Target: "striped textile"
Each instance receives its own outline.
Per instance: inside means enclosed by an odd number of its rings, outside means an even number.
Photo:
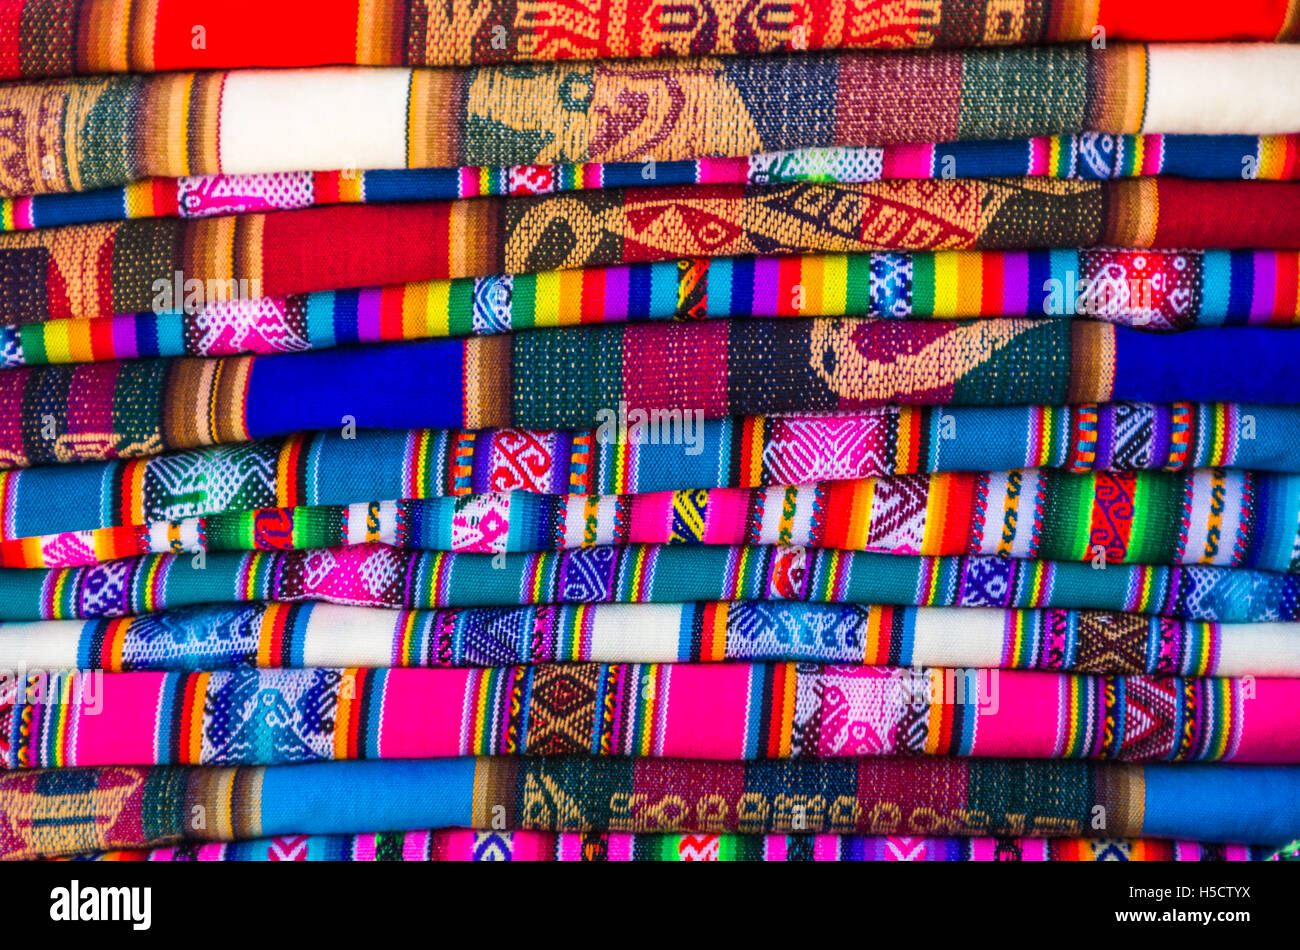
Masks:
[[[1084,761],[881,756],[831,762],[800,759],[742,763],[580,756],[572,757],[465,757],[436,760],[345,762],[245,768],[109,767],[51,773],[32,769],[0,775],[0,819],[9,833],[0,841],[0,856],[11,859],[174,844],[184,840],[229,841],[287,834],[350,834],[377,828],[491,828],[494,820],[516,830],[790,833],[885,834],[1003,835],[1192,838],[1208,842],[1287,842],[1300,822],[1300,768],[1283,766],[1112,763]],[[201,807],[208,821],[199,827],[190,818]],[[1095,827],[1096,806],[1105,810],[1105,827]]]
[[[17,196],[112,187],[143,178],[216,174],[695,159],[784,151],[798,148],[1024,138],[1092,131],[1111,134],[1293,134],[1300,130],[1300,50],[1289,44],[1152,46],[1113,42],[985,50],[792,54],[732,60],[690,58],[651,63],[565,63],[437,69],[358,69],[185,72],[7,83],[0,87],[0,108],[18,127],[42,129],[41,147],[15,151],[0,169],[0,195]],[[657,104],[629,109],[636,96]]]
[[[474,63],[566,59],[599,59],[764,53],[826,49],[990,46],[1092,40],[1098,28],[1111,40],[1294,40],[1299,25],[1295,0],[1242,0],[1227,15],[1220,4],[1199,0],[1133,3],[1126,0],[1046,0],[1008,5],[994,0],[943,0],[919,6],[874,3],[869,0],[783,5],[770,13],[742,0],[698,0],[686,8],[666,0],[559,2],[495,0],[469,5],[433,3],[421,0],[189,0],[71,0],[5,0],[0,5],[0,78],[265,66],[360,65],[466,65]]]
[[[0,625],[0,670],[205,671],[326,666],[379,668],[489,666],[577,661],[686,663],[729,660],[883,664],[897,667],[941,664],[964,668],[1038,669],[1109,674],[1300,677],[1300,629],[1295,622],[1227,624],[1179,621],[1106,611],[1016,610],[970,607],[905,607],[777,601],[714,601],[684,604],[578,604],[407,611],[306,602],[203,606],[113,620],[49,621]]]
[[[521,195],[649,185],[764,184],[799,181],[863,182],[904,178],[979,178],[1023,176],[1078,179],[1105,179],[1160,175],[1213,179],[1293,180],[1300,177],[1300,136],[1107,135],[1091,132],[1078,135],[1047,136],[1019,141],[960,142],[810,149],[727,158],[656,162],[651,169],[642,161],[389,170],[297,171],[241,175],[206,175],[136,181],[116,188],[0,199],[0,231],[151,217],[195,217],[294,209],[324,204],[448,200],[489,195]]]
[[[1139,472],[1078,474],[1030,469],[996,473],[939,473],[752,489],[687,490],[636,495],[543,495],[519,492],[231,512],[140,526],[96,529],[0,541],[0,567],[72,567],[147,553],[303,549],[372,542],[425,550],[499,553],[642,543],[737,545],[786,544],[894,554],[953,555],[965,553],[1092,563],[1100,571],[1108,564],[1202,564],[1300,573],[1300,475],[1263,474],[1238,470],[1199,469],[1189,473]]]
[[[760,547],[634,545],[510,555],[405,551],[376,543],[350,547],[296,551],[206,554],[201,560],[187,555],[145,555],[87,567],[43,570],[0,569],[0,621],[113,618],[212,603],[270,600],[397,608],[496,607],[539,604],[654,603],[739,599],[926,606],[1086,609],[1140,613],[1180,620],[1255,623],[1300,620],[1300,575],[1201,565],[1178,566],[1108,565],[1101,571],[1088,564],[985,556],[918,557],[784,546]]]
[[[1198,326],[1294,324],[1300,316],[1300,253],[1286,251],[1056,250],[1028,251],[954,251],[744,258],[695,258],[630,265],[460,279],[218,302],[190,311],[181,309],[93,318],[63,318],[0,328],[0,368],[158,356],[207,356],[292,352],[358,343],[498,333],[590,323],[753,317],[875,316],[880,318],[1007,316],[1080,316],[1149,329],[1185,329]]]
[[[233,300],[433,280],[714,257],[905,250],[1084,248],[1095,246],[1294,250],[1300,248],[1300,182],[1208,181],[1168,178],[1091,181],[1001,179],[895,180],[857,184],[802,182],[784,184],[617,188],[577,193],[380,205],[342,205],[196,219],[157,218],[0,233],[8,292],[0,301],[0,325],[200,308]],[[1230,213],[1206,217],[1205,207],[1230,208]],[[1288,300],[1285,279],[1277,294],[1283,307]]]
[[[227,843],[193,843],[150,849],[97,852],[80,857],[105,861],[442,861],[695,862],[896,861],[1029,862],[1244,861],[1277,860],[1271,847],[1143,839],[1032,838],[1023,837],[979,838],[833,835],[678,834],[503,832],[442,829],[345,835],[291,835]]]
[[[1111,759],[1125,761],[1300,763],[1300,736],[1293,727],[1300,678],[1107,677],[1033,671],[794,664],[590,664],[499,666],[482,669],[334,669],[250,670],[192,673],[30,673],[0,696],[0,759],[8,769],[150,764],[261,765],[356,759],[412,759],[471,755],[640,756],[718,760],[896,755]]]
[[[27,367],[0,372],[0,468],[157,455],[164,451],[325,430],[520,427],[534,429],[604,429],[611,437],[629,421],[686,454],[685,425],[710,418],[866,408],[888,404],[993,406],[1187,401],[1300,404],[1300,378],[1294,373],[1300,336],[1286,329],[1221,327],[1166,336],[1090,321],[1015,318],[924,322],[822,317],[814,320],[739,321],[570,327],[464,340],[417,341],[308,353],[214,359],[148,359],[66,366]],[[1226,351],[1252,370],[1249,374],[1205,373]],[[339,380],[383,380],[383,386],[339,385]]]
[[[675,490],[786,485],[939,471],[999,471],[1027,467],[1058,468],[1069,472],[1238,468],[1264,472],[1300,472],[1300,408],[1252,405],[1117,403],[1068,407],[884,407],[837,414],[813,413],[698,421],[686,415],[665,439],[661,430],[603,428],[572,432],[517,429],[463,430],[361,430],[352,438],[331,432],[170,453],[147,459],[0,471],[0,540],[102,527],[134,525],[257,508],[335,505],[380,498],[460,497],[483,492],[520,490],[543,494],[636,494]]]

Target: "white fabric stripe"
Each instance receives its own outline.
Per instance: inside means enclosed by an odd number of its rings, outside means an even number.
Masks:
[[[1224,624],[1220,626],[1221,640],[1218,665],[1210,674],[1218,676],[1241,676],[1250,675],[1300,677],[1300,645],[1296,641],[1298,624],[1282,622]]]
[[[400,614],[390,610],[368,610],[317,602],[311,610],[303,643],[303,662],[308,667],[364,667],[385,668],[392,665],[392,653]]]
[[[603,605],[592,611],[591,647],[592,655],[601,657],[603,662],[676,662],[678,658],[679,634],[685,607],[677,604],[655,604],[621,605]]]
[[[1149,72],[1147,103],[1143,132],[1198,134],[1279,134],[1300,132],[1300,46],[1289,44],[1255,43],[1226,43],[1222,44],[1148,44]]]
[[[995,668],[1000,665],[1004,626],[1009,612],[996,608],[917,607],[910,665],[964,668]],[[346,606],[316,603],[306,624],[304,655],[308,666],[388,668],[400,610]],[[676,660],[681,619],[689,608],[680,604],[601,604],[590,607],[593,626],[590,659],[597,662],[670,663]],[[1220,662],[1211,675],[1300,677],[1300,621],[1221,624]],[[76,669],[81,630],[90,622],[60,620],[0,624],[0,676],[40,670],[59,671]],[[771,637],[759,636],[737,645],[771,644]],[[779,614],[780,602],[770,605]]]
[[[0,675],[15,678],[28,671],[45,671],[72,670],[78,668],[78,645],[83,622],[62,620],[24,623],[8,623],[0,625]]]
[[[227,74],[221,101],[220,164],[222,173],[233,174],[297,170],[313,171],[405,168],[407,104],[411,70],[402,68],[323,68],[308,70],[236,70]]]
[[[926,608],[917,611],[912,654],[906,661],[912,665],[972,667],[997,667],[1001,664],[1006,611],[994,608]]]

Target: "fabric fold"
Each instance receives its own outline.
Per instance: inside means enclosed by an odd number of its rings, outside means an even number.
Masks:
[[[19,325],[54,318],[85,318],[195,308],[238,299],[507,273],[513,274],[703,257],[908,250],[1083,248],[1095,246],[1294,250],[1300,247],[1300,183],[1146,178],[1103,182],[1012,178],[984,179],[894,180],[860,184],[816,183],[619,188],[576,193],[383,205],[343,205],[197,219],[147,219],[0,234],[0,255],[6,262],[5,280],[15,291],[0,310],[0,325]],[[1225,209],[1207,217],[1205,208]]]
[[[0,192],[7,196],[104,188],[150,177],[355,169],[381,169],[603,161],[665,161],[737,156],[812,147],[1023,138],[1077,133],[1286,134],[1300,132],[1300,49],[1290,44],[1169,45],[1117,42],[954,51],[801,52],[732,60],[696,57],[655,62],[577,62],[439,69],[345,68],[186,72],[8,83],[0,86],[0,109],[26,126],[42,128],[42,148],[14,154],[0,169]],[[65,117],[60,123],[41,122],[51,114]]]
[[[991,0],[941,0],[922,8],[865,2],[791,4],[765,16],[743,0],[700,0],[684,15],[678,5],[664,0],[586,2],[579,8],[563,3],[496,0],[465,7],[414,0],[280,0],[271,5],[250,0],[156,0],[140,11],[127,0],[69,0],[53,7],[36,0],[6,0],[0,7],[0,33],[8,38],[0,65],[0,79],[75,74],[253,67],[295,67],[337,64],[435,66],[527,61],[645,58],[706,54],[745,55],[804,50],[989,46],[1094,40],[1098,35],[1113,40],[1295,40],[1299,26],[1295,4],[1253,0],[1234,4],[1230,16],[1208,1],[1055,0],[1014,6],[1012,13]]]
[[[424,498],[519,490],[542,494],[637,494],[686,489],[749,488],[944,471],[1004,471],[1034,466],[1074,472],[1238,468],[1261,472],[1300,472],[1300,409],[1246,404],[1115,403],[1059,407],[885,407],[842,413],[809,413],[703,420],[682,412],[653,430],[637,416],[585,431],[508,429],[444,430],[330,432],[178,452],[137,460],[0,471],[0,541],[91,528],[125,526],[276,506],[342,505],[375,498]]]
[[[653,263],[459,279],[222,301],[187,310],[181,308],[104,317],[58,318],[0,328],[0,368],[160,356],[217,356],[298,352],[350,344],[457,336],[495,335],[512,331],[582,324],[732,318],[863,316],[899,319],[918,317],[1072,316],[1159,331],[1246,324],[1269,326],[1294,324],[1300,316],[1300,254],[1288,251],[1173,251],[1102,248],[1023,251],[955,251],[737,258],[689,258]]]
[[[651,169],[643,161],[386,170],[301,171],[143,179],[117,188],[0,199],[0,231],[155,217],[196,217],[297,209],[316,205],[451,200],[489,195],[514,196],[645,185],[768,184],[798,181],[870,182],[885,179],[982,178],[1026,176],[1086,180],[1162,175],[1211,179],[1293,180],[1300,177],[1300,135],[1109,135],[1087,131],[1078,135],[1048,136],[1018,141],[922,143],[876,147],[813,148],[738,157],[656,162]]]
[[[588,757],[494,757],[232,768],[117,767],[0,774],[0,857],[11,859],[163,845],[184,840],[230,841],[288,834],[355,834],[381,827],[397,830],[448,827],[489,828],[503,820],[507,830],[572,831],[803,833],[1072,837],[1155,837],[1220,842],[1281,842],[1300,836],[1300,768],[1283,766],[1100,763],[1087,761],[972,759],[932,756],[736,763]],[[206,821],[194,823],[197,806]]]
[[[1273,847],[1146,839],[1034,838],[1026,837],[976,838],[902,836],[683,834],[476,831],[450,829],[346,835],[293,835],[228,843],[190,843],[147,850],[99,852],[77,857],[106,861],[188,862],[193,861],[561,861],[576,862],[697,861],[721,862],[866,861],[1026,862],[1247,861],[1279,860]]]
[[[1112,564],[1099,571],[1090,564],[987,556],[916,557],[787,546],[754,547],[633,545],[514,555],[410,551],[379,544],[277,552],[145,555],[75,569],[0,569],[0,620],[108,619],[215,603],[243,603],[259,600],[415,609],[529,606],[536,604],[665,603],[717,600],[802,601],[816,604],[1081,609],[1144,614],[1178,620],[1252,624],[1300,620],[1300,575],[1202,565],[1168,567]]]
[[[1163,336],[1097,322],[1035,319],[907,322],[858,318],[565,327],[504,336],[407,342],[325,351],[250,357],[150,359],[21,368],[0,372],[0,468],[157,455],[165,451],[326,430],[518,427],[536,429],[619,427],[632,411],[643,415],[651,432],[672,434],[688,413],[697,418],[858,409],[889,404],[989,406],[1191,401],[1300,404],[1300,378],[1294,373],[1300,334],[1286,329],[1223,327]],[[1226,353],[1251,373],[1206,373],[1204,369]],[[383,386],[339,385],[342,380],[381,379]]]
[[[319,667],[411,668],[480,667],[578,661],[612,663],[691,663],[729,660],[852,663],[901,667],[945,665],[965,669],[1035,669],[1119,675],[1248,676],[1300,677],[1300,626],[1293,622],[1247,623],[1186,622],[1119,612],[801,603],[777,601],[715,601],[694,603],[578,604],[409,611],[315,603],[262,602],[194,607],[115,620],[51,621],[0,624],[0,671],[205,671]]]
[[[743,545],[790,544],[892,554],[952,555],[974,553],[1020,558],[1089,562],[1098,571],[1112,564],[1200,564],[1300,572],[1300,476],[1205,468],[1188,473],[1136,472],[1079,474],[1031,469],[997,473],[941,473],[750,489],[687,490],[636,495],[541,495],[525,492],[496,492],[464,496],[231,512],[135,527],[104,528],[0,541],[0,567],[72,567],[146,553],[300,549],[375,542],[425,550],[500,553],[632,544]]]

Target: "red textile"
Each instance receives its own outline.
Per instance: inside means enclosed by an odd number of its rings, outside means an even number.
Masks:
[[[444,65],[570,58],[627,58],[676,55],[753,54],[791,49],[949,47],[1089,40],[1100,25],[1108,40],[1296,40],[1300,23],[1300,0],[1238,0],[1229,6],[1208,0],[1051,0],[1012,6],[993,0],[948,0],[924,5],[886,0],[799,0],[765,9],[749,0],[539,0],[479,0],[474,4],[421,0],[0,0],[0,79],[112,72],[142,72],[267,66],[286,67],[338,64],[385,65]]]

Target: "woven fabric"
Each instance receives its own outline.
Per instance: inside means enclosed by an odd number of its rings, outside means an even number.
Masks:
[[[1149,329],[1186,329],[1197,326],[1295,323],[1300,313],[1300,253],[1277,251],[1055,250],[1029,251],[955,251],[744,258],[695,258],[611,267],[419,282],[392,286],[221,301],[197,308],[90,318],[61,318],[0,328],[0,368],[158,356],[216,356],[297,352],[353,343],[475,335],[591,323],[747,317],[875,316],[883,318],[1005,316],[1078,316]]]
[[[0,569],[0,621],[112,618],[211,603],[269,600],[396,608],[493,607],[540,604],[663,603],[738,599],[927,606],[1088,609],[1150,614],[1180,620],[1256,623],[1300,620],[1300,575],[1198,565],[1170,567],[1111,565],[1100,571],[1085,563],[1016,560],[997,556],[927,557],[858,553],[787,546],[759,547],[631,545],[625,548],[597,547],[524,555],[450,554],[399,550],[385,545],[370,544],[344,548],[205,556],[200,564],[189,556],[149,555],[82,568],[42,570]]]
[[[362,69],[187,72],[9,83],[0,88],[0,105],[23,145],[0,170],[0,192],[7,196],[99,189],[149,177],[280,172],[695,159],[740,156],[801,148],[1025,138],[1090,131],[1111,134],[1162,133],[1293,134],[1300,130],[1300,104],[1292,94],[1300,80],[1300,50],[1289,45],[1159,46],[1113,42],[1098,50],[1087,44],[957,51],[806,53],[739,59],[688,58],[653,63],[603,62],[436,69]]]
[[[1011,760],[941,757],[865,757],[855,760],[794,760],[741,763],[580,756],[344,762],[264,767],[118,767],[16,772],[0,775],[0,856],[11,858],[154,846],[185,840],[225,841],[289,834],[361,834],[372,828],[491,828],[494,820],[511,830],[791,833],[994,835],[1197,838],[1209,842],[1292,840],[1300,829],[1300,768],[1283,766],[1106,763],[1056,760]],[[193,822],[196,806],[207,820]]]
[[[409,861],[724,862],[867,861],[1023,862],[1252,861],[1269,860],[1273,851],[1269,847],[1144,839],[1034,838],[981,838],[827,835],[781,835],[500,832],[448,829],[347,835],[293,835],[229,843],[192,843],[146,850],[99,852],[85,857],[105,861],[189,862],[194,861]]]
[[[1089,246],[1300,249],[1300,182],[1210,182],[1162,177],[1100,182],[1014,178],[1010,179],[894,180],[860,184],[815,183],[618,188],[578,193],[385,205],[342,205],[188,220],[158,218],[0,234],[0,259],[5,262],[0,324],[11,326],[56,319],[193,309],[233,300],[439,279],[513,274],[703,257],[903,250],[1085,248]],[[1226,210],[1207,217],[1207,206]]]
[[[1300,678],[1107,677],[1041,672],[796,664],[593,664],[589,663],[459,669],[296,669],[179,673],[38,673],[6,683],[0,696],[0,760],[9,768],[168,764],[263,765],[357,759],[403,759],[494,754],[645,756],[719,760],[919,754],[1035,758],[1097,758],[1136,761],[1300,763],[1300,737],[1291,725],[1300,696]]]
[[[1300,177],[1300,136],[1109,135],[1092,132],[1076,135],[1039,137],[1022,141],[990,141],[802,149],[744,157],[655,162],[614,162],[387,170],[288,172],[147,179],[116,188],[80,193],[56,193],[0,199],[0,231],[154,217],[198,217],[301,208],[329,204],[450,200],[488,195],[529,195],[646,185],[767,184],[802,181],[867,182],[890,179],[980,178],[1024,176],[1088,180],[1160,175],[1213,179],[1295,180]]]
[[[885,404],[991,406],[1085,404],[1104,401],[1300,403],[1300,378],[1294,373],[1300,336],[1286,329],[1226,327],[1162,336],[1097,322],[1024,318],[925,322],[825,318],[812,320],[736,321],[557,328],[510,336],[410,342],[297,354],[203,359],[145,359],[80,365],[27,367],[0,372],[0,467],[149,456],[171,449],[255,440],[307,431],[442,428],[621,429],[627,420],[669,442],[682,443],[687,419],[865,408]],[[1226,351],[1252,370],[1250,374],[1207,373]],[[344,380],[383,380],[383,387],[339,385]]]
[[[1300,471],[1300,409],[1257,405],[1117,403],[1071,407],[938,408],[886,407],[841,414],[800,414],[701,421],[687,417],[664,439],[661,431],[598,429],[573,432],[516,429],[391,431],[364,429],[351,438],[325,433],[171,453],[148,459],[0,471],[0,540],[102,527],[134,525],[267,507],[341,505],[370,499],[443,497],[518,490],[544,494],[636,494],[675,490],[784,485],[939,471],[998,471],[1037,466],[1073,472],[1237,468],[1266,472]]]
[[[1255,0],[1234,4],[1230,16],[1207,0],[1133,3],[1116,0],[1051,0],[1007,3],[990,0],[944,0],[921,7],[856,0],[755,6],[742,0],[698,0],[687,5],[660,0],[636,0],[632,3],[499,0],[464,6],[417,0],[280,0],[270,5],[252,0],[155,0],[141,11],[128,0],[70,0],[53,5],[34,0],[6,0],[0,4],[0,78],[265,66],[287,67],[337,64],[442,66],[514,61],[744,54],[841,48],[955,47],[1091,40],[1098,26],[1112,40],[1289,40],[1298,36],[1296,3]]]
[[[997,473],[940,473],[754,489],[686,490],[636,495],[541,495],[525,492],[497,492],[465,496],[231,512],[135,527],[93,529],[0,542],[0,567],[72,567],[145,553],[300,549],[375,542],[424,550],[499,553],[632,544],[790,544],[892,554],[949,555],[968,553],[1093,563],[1100,571],[1108,564],[1200,564],[1300,572],[1300,475],[1263,474],[1239,470],[1199,469],[1187,474],[1144,472],[1078,474],[1028,469]]]
[[[579,604],[407,611],[312,603],[265,603],[203,606],[118,620],[52,621],[0,625],[0,670],[206,671],[317,666],[380,668],[494,666],[575,661],[661,663],[715,662],[725,660],[876,664],[898,667],[944,665],[967,669],[1034,669],[1111,674],[1300,677],[1300,628],[1294,623],[1219,624],[1104,611],[1016,610],[799,603],[790,601],[714,601],[682,604]]]

